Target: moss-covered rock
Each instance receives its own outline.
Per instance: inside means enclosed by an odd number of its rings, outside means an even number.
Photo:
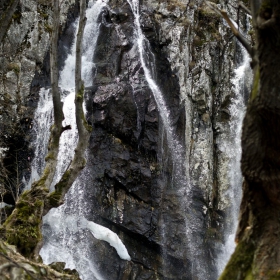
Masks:
[[[37,191],[36,195],[30,195],[30,191],[25,191],[20,198],[16,205],[16,208],[3,225],[5,229],[5,235],[6,239],[9,244],[15,245],[22,254],[27,257],[32,257],[34,251],[37,245],[42,238],[40,227],[41,227],[41,223],[44,203],[42,198],[44,191]]]
[[[255,248],[255,247],[252,242],[248,241],[249,242],[243,241],[237,245],[237,246],[231,258],[219,279],[219,280],[240,279],[250,280],[253,279],[252,272],[252,264],[254,256]]]
[[[65,280],[76,280],[80,279],[76,271],[74,270],[70,270],[64,271],[64,265],[54,266],[47,266],[43,264],[33,262],[28,259],[24,258],[21,254],[18,253],[15,247],[10,245],[6,243],[0,239],[0,279],[17,279],[28,280],[32,279],[41,280],[41,279],[48,280],[58,279]]]

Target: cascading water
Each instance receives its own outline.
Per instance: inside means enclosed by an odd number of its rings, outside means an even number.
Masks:
[[[28,184],[25,186],[28,190],[33,182],[39,179],[45,165],[45,158],[47,150],[48,141],[50,134],[49,128],[53,120],[53,106],[51,94],[49,89],[41,88],[39,95],[40,96],[36,111],[35,110],[33,129],[35,136],[36,134],[36,139],[34,144],[35,148],[34,160],[32,161],[30,178]]]
[[[50,127],[53,121],[53,103],[51,95],[51,90],[43,88],[40,91],[39,96],[40,96],[37,108],[35,112],[33,130],[37,137],[33,144],[35,147],[35,154],[32,162],[30,179],[26,187],[28,189],[34,181],[38,180],[43,171],[45,164],[45,157],[47,153],[48,140],[50,135]],[[71,125],[72,129],[64,132],[61,137],[58,158],[62,158],[58,163],[54,179],[50,189],[52,191],[54,190],[54,186],[59,180],[69,164],[73,156],[74,152],[73,147],[75,147],[77,140],[77,132],[75,120],[75,109],[74,102],[75,92],[68,93],[67,91],[63,93],[63,111],[66,119],[63,121],[63,125]]]
[[[154,96],[163,125],[173,165],[172,176],[172,188],[177,194],[180,211],[184,217],[186,234],[183,241],[182,239],[182,246],[186,246],[188,257],[192,263],[192,271],[187,272],[199,279],[207,279],[207,266],[203,262],[203,252],[202,243],[198,236],[197,232],[201,232],[201,223],[197,218],[197,214],[192,206],[192,189],[190,185],[188,171],[188,163],[186,160],[186,154],[184,140],[180,139],[176,131],[176,126],[173,122],[171,115],[171,110],[165,100],[163,93],[156,82],[155,72],[155,57],[151,50],[150,43],[144,35],[141,28],[140,19],[140,9],[139,0],[127,0],[130,6],[134,16],[134,23],[136,27],[135,34],[142,68],[147,82]],[[162,238],[165,238],[167,228],[164,224]],[[166,272],[169,268],[165,268]],[[166,254],[163,251],[163,256]]]
[[[58,158],[59,158],[55,176],[52,184],[50,190],[54,190],[54,185],[58,182],[70,163],[74,153],[73,149],[76,145],[78,138],[75,120],[75,108],[74,104],[75,92],[74,87],[75,89],[75,58],[76,42],[75,40],[70,53],[65,61],[65,65],[60,74],[59,85],[62,90],[63,111],[66,119],[63,121],[63,125],[71,125],[72,129],[70,130],[66,130],[61,136]],[[50,91],[49,89],[42,89],[40,93],[40,99],[38,107],[35,114],[35,118],[36,122],[35,131],[37,135],[35,146],[36,147],[34,160],[32,164],[32,170],[30,183],[38,179],[44,167],[44,159],[47,152],[47,146],[49,135],[49,128],[52,122],[52,112],[53,108]],[[94,68],[94,63],[92,62],[97,38],[96,30],[98,30],[98,25],[96,21],[101,8],[106,4],[104,2],[99,9],[94,10],[92,1],[88,3],[90,8],[87,12],[87,17],[92,20],[88,22],[84,30],[85,37],[83,41],[82,70],[82,76],[86,87],[91,86]],[[75,29],[77,28],[78,20],[72,24]]]
[[[134,23],[136,27],[135,34],[141,64],[148,84],[154,96],[163,126],[162,135],[162,142],[165,136],[169,147],[169,153],[173,163],[172,178],[172,191],[179,199],[180,215],[185,215],[184,224],[186,230],[185,243],[181,244],[187,247],[187,256],[192,262],[192,269],[190,273],[194,279],[207,279],[207,266],[203,261],[203,244],[197,235],[201,232],[202,222],[198,221],[191,204],[192,194],[192,187],[189,182],[188,170],[189,170],[185,155],[185,145],[176,132],[176,127],[173,122],[171,110],[168,105],[160,88],[156,82],[155,58],[148,41],[141,30],[140,21],[140,9],[138,0],[128,0],[135,18]],[[88,245],[91,238],[85,228],[90,230],[98,238],[98,231],[112,234],[106,229],[84,219],[85,216],[90,216],[89,210],[90,206],[84,190],[86,181],[89,176],[90,170],[86,167],[67,194],[65,204],[57,209],[52,209],[44,218],[43,223],[44,246],[40,253],[45,263],[65,261],[67,268],[76,268],[82,279],[103,279],[94,261],[94,254]],[[60,73],[60,86],[63,92],[64,112],[66,118],[65,124],[70,124],[72,129],[63,133],[60,141],[59,162],[51,189],[59,179],[69,164],[73,155],[73,151],[78,137],[75,126],[73,101],[74,95],[75,43],[66,61],[64,69]],[[94,72],[93,56],[99,27],[96,21],[101,9],[106,4],[101,1],[94,3],[90,0],[87,15],[88,21],[86,25],[83,44],[83,77],[86,86],[91,86]],[[37,110],[35,119],[43,120],[43,127],[36,129],[38,135],[34,165],[32,172],[37,179],[36,172],[40,173],[43,169],[46,146],[42,147],[42,142],[47,144],[48,135],[41,139],[41,131],[49,132],[48,128],[51,124],[52,107],[49,90],[42,89],[40,93],[40,104]],[[243,99],[236,98],[232,103],[231,112],[233,116],[231,124],[231,131],[239,131],[233,135],[227,148],[232,155],[236,154],[236,150],[240,147],[238,143],[234,146],[236,139],[240,139],[241,108],[244,109]],[[229,176],[233,186],[241,186],[237,180],[241,181],[240,173],[238,173],[238,159],[234,156],[231,161]],[[242,84],[241,81],[244,76],[244,70],[248,65],[244,62],[241,67],[237,69],[233,83],[238,85],[235,90],[237,95]],[[115,236],[106,241],[117,240],[113,245],[124,259],[129,259],[126,250]],[[222,259],[229,258],[229,249],[233,244],[230,237],[219,263],[219,272],[223,268]],[[169,224],[162,228],[168,232]],[[234,228],[228,234],[233,236]],[[233,209],[238,208],[238,201]],[[47,109],[44,115],[44,105]],[[233,194],[227,193],[232,198]],[[106,240],[101,235],[100,239]],[[73,24],[77,27],[77,22]],[[46,114],[51,117],[46,118]]]
[[[237,227],[240,202],[241,202],[242,184],[242,176],[240,167],[241,151],[241,132],[243,120],[245,112],[245,93],[246,79],[251,78],[247,75],[250,68],[250,57],[247,51],[241,46],[241,53],[242,61],[240,66],[234,70],[235,75],[231,82],[234,86],[234,96],[232,99],[232,103],[230,107],[230,116],[231,114],[230,128],[231,134],[228,140],[223,142],[223,151],[229,155],[229,163],[228,170],[229,182],[230,182],[228,191],[225,193],[231,205],[227,215],[230,215],[231,225],[225,234],[226,238],[226,241],[219,256],[217,261],[218,273],[220,274],[224,268],[235,248],[235,244],[234,240]]]
[[[142,67],[144,71],[145,77],[151,90],[152,90],[162,120],[166,131],[168,141],[172,151],[172,155],[175,160],[181,160],[183,151],[182,145],[176,135],[174,125],[172,125],[172,121],[170,115],[170,110],[167,105],[165,101],[162,93],[160,89],[156,83],[154,78],[154,74],[155,60],[154,55],[151,50],[149,42],[144,35],[141,29],[140,23],[139,0],[128,0],[132,10],[135,18],[136,32],[137,43],[141,62]]]
[[[89,248],[88,244],[89,232],[97,239],[106,241],[115,248],[120,257],[127,260],[130,260],[127,250],[117,235],[108,229],[85,219],[89,207],[85,198],[84,189],[84,183],[88,175],[88,171],[86,167],[75,182],[65,197],[65,202],[61,207],[52,209],[43,219],[43,229],[44,245],[40,252],[41,257],[46,264],[59,261],[65,262],[67,268],[76,269],[79,273],[81,278],[86,280],[99,279],[103,279],[101,275],[98,271],[94,263],[94,254]],[[75,120],[75,108],[74,104],[75,90],[74,78],[75,70],[75,58],[76,42],[74,42],[71,51],[66,60],[64,68],[60,73],[59,85],[62,90],[63,111],[65,116],[64,125],[71,125],[71,129],[64,132],[60,139],[58,159],[58,163],[55,176],[50,189],[52,191],[64,172],[70,164],[78,138],[77,130]],[[44,161],[47,151],[47,146],[49,135],[49,129],[52,122],[52,104],[50,90],[43,88],[40,92],[40,100],[35,115],[37,122],[35,129],[37,134],[35,158],[32,165],[32,173],[30,184],[39,177],[44,167]],[[90,0],[88,4],[88,8],[86,12],[87,22],[85,27],[83,40],[82,71],[82,77],[86,87],[92,86],[94,70],[93,56],[99,32],[99,26],[97,20],[102,8],[107,4],[101,0],[94,2]],[[77,20],[73,26],[77,28]],[[41,146],[43,142],[46,146]]]

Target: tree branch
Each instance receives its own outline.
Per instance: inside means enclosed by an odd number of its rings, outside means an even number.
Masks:
[[[58,63],[58,41],[60,21],[60,16],[59,1],[55,0],[53,0],[53,23],[51,35],[50,59],[51,75],[51,82],[52,94],[54,110],[54,121],[55,125],[60,126],[62,126],[62,122],[64,118],[60,93],[58,82],[59,77],[58,68],[57,61]]]
[[[48,195],[48,199],[49,201],[44,210],[47,211],[52,207],[57,207],[63,203],[64,196],[67,192],[73,183],[76,179],[80,172],[84,167],[86,163],[84,156],[85,151],[87,147],[89,138],[90,136],[91,128],[86,122],[83,110],[83,105],[84,85],[82,79],[81,73],[82,55],[82,42],[84,30],[86,22],[85,12],[86,10],[86,0],[81,0],[80,5],[80,17],[78,30],[76,44],[76,57],[75,80],[75,107],[76,121],[79,139],[75,150],[75,154],[73,159],[70,165],[67,169],[63,175],[61,179],[55,186],[55,191]]]
[[[65,129],[70,129],[70,126],[62,127],[62,121],[64,118],[58,83],[57,56],[58,58],[57,48],[59,24],[59,8],[57,0],[53,0],[53,9],[54,13],[51,46],[51,78],[55,120],[51,129],[51,133],[48,148],[48,154],[46,158],[46,166],[43,174],[39,180],[32,184],[31,190],[25,191],[20,197],[13,212],[10,217],[3,226],[3,232],[2,234],[8,243],[16,245],[19,251],[26,256],[30,258],[37,258],[42,238],[41,230],[42,216],[48,212],[51,208],[56,207],[62,204],[65,195],[84,167],[86,163],[84,156],[90,135],[91,127],[86,122],[83,110],[83,104],[84,86],[81,77],[81,63],[82,41],[86,19],[85,15],[86,5],[86,0],[80,0],[80,18],[77,38],[75,84],[76,88],[76,96],[75,100],[76,110],[76,120],[79,138],[74,157],[70,165],[64,173],[61,179],[55,186],[55,191],[49,194],[49,188],[53,180],[58,161],[57,157],[59,149],[59,142],[61,134]],[[25,215],[25,210],[28,206],[28,215]],[[27,238],[29,242],[26,243]]]
[[[238,3],[238,7],[234,6],[233,4],[229,3],[227,4],[229,5],[235,9],[238,10],[240,8],[244,10],[247,14],[251,15],[251,13],[250,9],[245,6],[244,3],[240,2]]]
[[[0,255],[8,260],[11,263],[7,263],[0,266],[0,271],[10,267],[14,265],[15,266],[24,270],[31,278],[36,280],[37,279],[33,277],[27,269],[20,265],[4,254],[0,252]]]
[[[50,56],[51,78],[51,82],[52,96],[54,112],[54,123],[51,129],[51,133],[48,148],[48,154],[46,158],[46,165],[43,177],[45,178],[44,187],[49,188],[53,180],[55,174],[57,163],[57,157],[59,149],[59,141],[61,134],[65,129],[63,129],[62,122],[64,119],[63,108],[63,104],[61,101],[61,97],[60,90],[58,84],[59,75],[58,70],[58,42],[60,22],[60,14],[59,1],[53,0],[52,4],[53,6],[53,24],[51,34]]]
[[[223,17],[226,21],[231,29],[233,33],[239,41],[244,47],[247,50],[251,57],[253,57],[253,49],[250,44],[248,40],[243,36],[241,34],[238,30],[234,25],[233,23],[228,16],[227,12],[225,10],[221,10],[220,12]]]
[[[248,52],[253,59],[253,49],[250,44],[248,40],[240,33],[238,29],[237,29],[225,10],[220,10],[214,3],[207,1],[204,2],[214,11],[218,14],[222,16],[226,21],[235,36]]]
[[[260,0],[252,0],[250,1],[251,5],[251,11],[254,27],[256,23],[256,21],[257,16],[260,6]]]
[[[19,2],[19,0],[13,0],[5,11],[2,12],[2,16],[0,19],[0,27],[1,25],[0,32],[0,41],[1,43],[5,35],[10,23],[12,19],[12,17],[14,13]]]
[[[250,9],[245,6],[244,3],[240,2],[238,3],[240,4],[238,4],[240,8],[242,8],[247,14],[251,15],[252,14]]]

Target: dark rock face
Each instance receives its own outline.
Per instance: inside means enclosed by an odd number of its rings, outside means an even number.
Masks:
[[[224,28],[222,34],[218,31],[221,25],[220,19],[204,5],[183,4],[179,7],[166,3],[142,3],[141,8],[141,28],[149,43],[146,47],[145,55],[156,82],[163,94],[174,126],[180,139],[185,143],[186,163],[192,189],[189,205],[189,209],[185,210],[180,193],[174,189],[172,180],[173,164],[163,126],[155,100],[147,82],[142,68],[135,38],[134,17],[127,2],[111,2],[103,11],[100,17],[100,33],[95,54],[96,72],[93,88],[88,90],[87,95],[88,120],[94,126],[89,147],[89,168],[92,172],[87,189],[88,194],[94,202],[91,219],[110,228],[120,235],[132,258],[132,263],[127,263],[120,260],[105,243],[106,250],[99,249],[95,256],[96,262],[101,264],[100,270],[107,279],[217,279],[216,259],[222,242],[225,213],[229,206],[225,192],[229,184],[227,167],[230,161],[221,147],[223,140],[227,138],[230,132],[229,122],[231,118],[230,106],[232,94],[230,80],[233,63],[229,53],[234,50],[229,31]],[[187,236],[186,214],[195,217],[197,226],[191,238]],[[202,272],[194,271],[192,256],[199,255]],[[200,253],[193,252],[189,244],[191,239]],[[184,58],[190,64],[185,66]]]
[[[92,95],[87,95],[92,107],[90,118],[94,127],[89,149],[90,155],[91,170],[95,170],[96,175],[91,183],[95,190],[95,198],[98,203],[96,210],[101,209],[98,214],[100,222],[123,233],[125,243],[131,243],[131,253],[135,264],[116,269],[113,265],[117,262],[110,262],[109,267],[103,272],[114,279],[118,278],[116,273],[125,274],[124,269],[129,269],[131,274],[141,278],[141,275],[149,275],[150,279],[156,279],[154,273],[148,270],[159,266],[160,251],[158,226],[159,212],[159,204],[161,200],[161,188],[157,181],[160,173],[161,173],[157,158],[158,140],[158,114],[155,102],[151,92],[143,75],[136,45],[132,41],[133,37],[133,16],[130,11],[128,16],[119,24],[113,23],[102,25],[101,32],[95,56],[97,69],[95,81],[96,88]],[[121,11],[118,15],[114,11],[112,22],[117,18],[123,18]],[[121,42],[122,38],[130,38],[131,42]],[[121,38],[117,33],[121,31],[126,34]],[[109,51],[103,52],[106,45],[111,47]],[[127,3],[125,10],[129,12],[129,7]],[[153,258],[149,258],[152,250]],[[104,11],[108,16],[109,12]]]
[[[185,194],[179,192],[173,177],[174,164],[161,117],[157,105],[142,68],[135,36],[134,17],[129,4],[123,0],[119,1],[111,0],[99,16],[100,32],[94,57],[95,69],[94,86],[86,89],[87,120],[93,127],[88,150],[87,179],[85,196],[91,205],[86,218],[110,228],[119,235],[132,258],[131,262],[121,260],[114,249],[106,243],[92,239],[89,246],[94,254],[96,265],[106,279],[217,279],[216,259],[223,239],[223,231],[231,221],[226,215],[230,204],[227,192],[229,187],[228,168],[230,160],[223,146],[230,134],[231,106],[233,94],[231,79],[235,65],[235,45],[230,32],[221,22],[219,18],[200,1],[157,1],[141,2],[141,28],[149,43],[145,47],[145,58],[156,82],[162,92],[167,105],[171,121],[182,144],[186,165],[184,170],[192,188],[187,208],[182,201]],[[4,95],[6,87],[8,93],[20,93],[23,108],[19,106],[14,112],[23,112],[19,122],[25,133],[30,133],[33,113],[37,103],[39,89],[50,85],[47,46],[48,34],[43,31],[37,47],[26,48],[22,60],[2,71],[8,78],[0,83],[0,93]],[[73,31],[70,24],[77,16],[77,1],[72,1],[59,46],[61,54],[59,64],[61,69],[73,39]],[[33,151],[29,150],[30,135],[22,141],[22,134],[19,140],[11,133],[14,142],[22,142],[21,152],[25,153],[19,157],[30,160]],[[197,225],[192,238],[187,237],[188,227],[185,216],[195,217]],[[193,270],[194,256],[200,254],[201,274]],[[30,163],[25,160],[20,172],[24,175],[28,170]],[[41,11],[42,7],[38,5],[39,20],[49,13]],[[190,240],[194,243],[199,253],[191,251]],[[0,126],[5,128],[5,121],[7,117],[1,116]],[[13,94],[9,101],[14,103],[18,95]],[[6,157],[3,161],[11,160],[6,165],[14,163],[13,159]],[[5,66],[9,62],[7,58],[3,58]],[[17,74],[17,66],[22,67]],[[37,48],[40,56],[35,55]],[[20,70],[25,69],[25,76]],[[24,87],[19,86],[19,79]]]
[[[131,263],[120,262],[119,258],[108,249],[96,253],[95,258],[99,264],[104,259],[110,258],[101,270],[106,279],[153,279],[192,279],[191,260],[188,256],[188,247],[186,243],[186,230],[183,210],[180,206],[180,196],[172,186],[172,160],[169,154],[164,130],[153,95],[147,83],[141,64],[134,32],[134,18],[128,3],[124,2],[115,9],[109,7],[105,9],[100,17],[101,24],[99,37],[95,54],[96,72],[94,83],[94,88],[88,90],[87,97],[88,120],[92,123],[93,129],[89,149],[89,168],[92,172],[90,178],[87,191],[94,202],[90,219],[94,219],[118,233],[127,247],[132,259]],[[180,104],[180,88],[178,78],[172,70],[166,55],[158,39],[158,32],[152,10],[143,6],[142,27],[145,35],[150,41],[156,64],[152,66],[152,57],[150,67],[154,67],[156,81],[163,93],[171,115],[172,120],[178,134],[183,140],[185,132],[185,112]],[[203,197],[199,189],[194,193],[193,206],[200,214],[201,226],[196,239],[198,243],[205,239],[206,225],[205,217],[202,213]],[[210,245],[206,239],[204,246]],[[209,257],[206,252],[205,258]]]

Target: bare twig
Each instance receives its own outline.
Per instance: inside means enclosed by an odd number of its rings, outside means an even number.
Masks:
[[[19,2],[19,0],[15,0],[13,1],[9,1],[10,3],[8,7],[6,9],[0,16],[0,27],[1,25],[0,32],[0,42],[2,42],[7,30],[12,19],[12,17],[14,13]]]
[[[238,4],[240,8],[242,8],[247,14],[251,15],[252,14],[250,9],[246,7],[244,3],[240,2],[238,3],[240,4]]]
[[[238,10],[240,8],[244,10],[247,14],[251,15],[251,12],[249,8],[245,6],[245,4],[241,2],[239,2],[238,5],[238,7],[234,6],[233,4],[229,3],[227,4],[229,5],[235,9]]]
[[[238,29],[237,29],[225,10],[220,10],[215,4],[208,1],[206,1],[206,4],[214,11],[223,17],[226,21],[228,25],[231,29],[233,33],[235,36],[248,52],[249,53],[252,58],[253,56],[253,49],[250,44],[248,40],[240,33]]]
[[[17,263],[7,256],[0,252],[0,255],[5,258],[14,265],[24,270],[32,279],[36,280],[36,277],[35,279],[31,273],[30,275],[30,272],[25,268],[21,266]],[[11,266],[11,264],[8,264],[7,267],[5,265],[0,267],[0,269],[3,269]]]
[[[250,44],[247,39],[243,36],[241,34],[236,28],[233,23],[228,16],[227,12],[224,10],[220,10],[221,14],[226,21],[229,26],[231,29],[233,33],[240,42],[245,48],[251,56],[252,58],[253,54],[253,50]]]

